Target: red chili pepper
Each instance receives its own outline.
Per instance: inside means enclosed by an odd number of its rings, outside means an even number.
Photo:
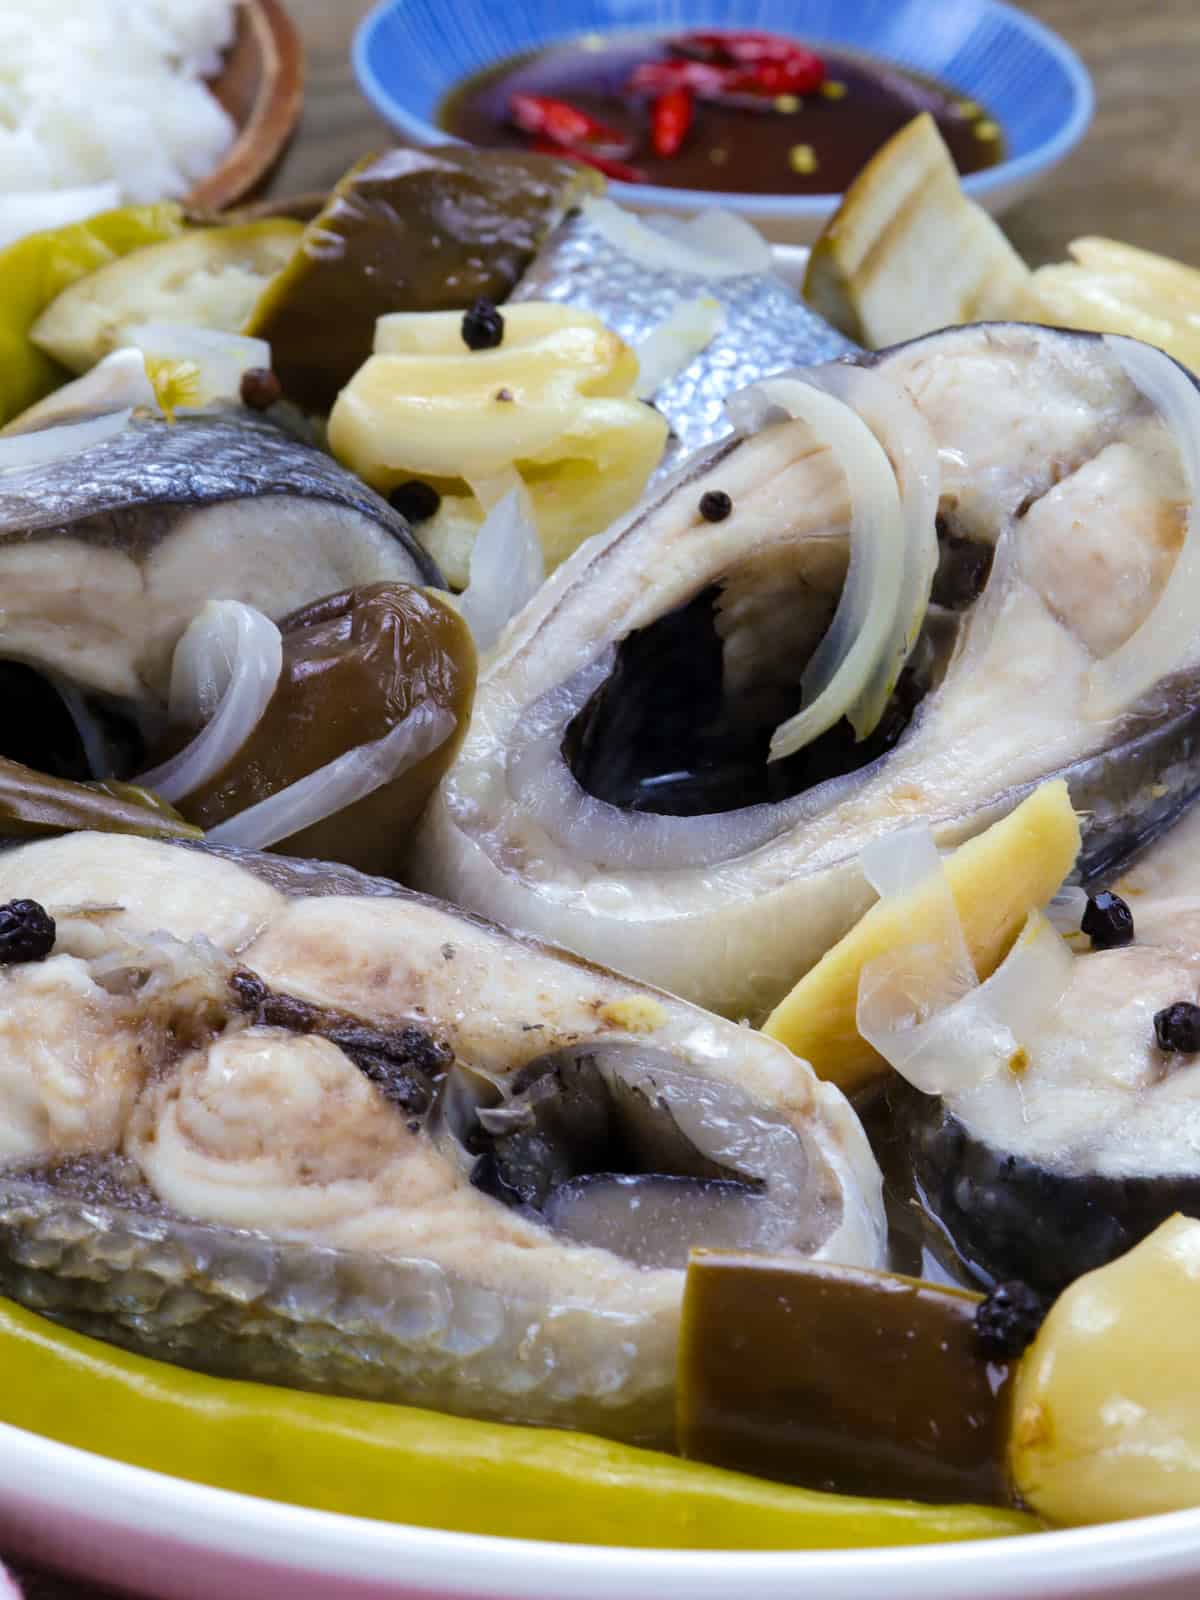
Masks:
[[[566,101],[522,93],[514,93],[509,97],[509,119],[524,132],[545,138],[554,144],[574,150],[584,147],[598,154],[619,157],[632,153],[632,142],[620,132]]]
[[[801,96],[814,92],[823,80],[824,67],[813,58],[796,57],[777,61],[762,61],[754,65],[723,65],[692,60],[679,60],[642,63],[633,71],[627,85],[629,92],[663,95],[675,89],[686,89],[698,99],[716,101],[737,99],[742,104],[747,96],[765,103],[782,94]],[[772,109],[768,103],[761,109]]]
[[[692,31],[671,42],[671,48],[699,58],[743,64],[753,64],[763,60],[784,60],[798,55],[817,60],[813,51],[792,39],[759,30]]]
[[[647,183],[647,176],[643,171],[621,161],[604,156],[593,150],[586,150],[579,147],[566,147],[558,145],[549,140],[543,139],[534,143],[532,150],[536,153],[574,160],[594,168],[615,181],[637,184]]]
[[[651,141],[655,154],[662,158],[669,158],[676,155],[684,142],[693,120],[694,104],[691,90],[677,85],[661,95],[653,103],[651,110]]]
[[[824,63],[815,53],[791,40],[767,33],[749,30],[740,32],[695,32],[682,36],[672,43],[672,48],[705,64],[723,64],[754,69],[758,72],[757,87],[761,92],[806,94],[817,91],[826,76]]]
[[[752,67],[727,68],[722,92],[726,94],[756,95],[769,97],[790,94],[798,97],[813,93],[823,80],[823,67],[820,76],[814,77],[811,66],[806,61],[764,61]]]
[[[627,87],[630,92],[654,95],[664,95],[675,89],[684,89],[701,98],[711,98],[724,92],[731,68],[692,60],[649,61],[638,65],[631,75]]]

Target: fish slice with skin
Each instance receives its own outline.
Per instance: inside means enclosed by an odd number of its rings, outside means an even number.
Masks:
[[[845,476],[802,424],[762,420],[748,433],[697,453],[632,515],[576,553],[515,621],[481,677],[471,731],[427,814],[410,869],[420,885],[731,1015],[761,1018],[872,903],[857,858],[870,841],[922,819],[943,849],[978,833],[1047,777],[1063,775],[1084,821],[1083,877],[1107,871],[1173,818],[1200,780],[1194,758],[1200,642],[1182,610],[1157,610],[1192,515],[1186,439],[1129,374],[1147,359],[1183,382],[1171,405],[1195,411],[1194,387],[1167,359],[1131,342],[1007,323],[954,329],[861,360],[929,429],[938,455],[939,570],[921,634],[873,744],[835,729],[786,763],[768,761],[771,733],[796,710],[806,658],[829,625],[845,570],[850,504]],[[707,521],[700,504],[709,493],[729,496],[728,515]],[[778,621],[796,609],[794,658]]]
[[[391,884],[324,864],[81,833],[0,852],[0,901],[34,898],[58,919],[51,957],[0,969],[0,1291],[122,1345],[222,1373],[518,1421],[557,1423],[650,1442],[670,1441],[676,1334],[688,1245],[712,1237],[872,1265],[884,1259],[880,1176],[857,1118],[841,1094],[782,1046],[655,990]]]
[[[0,579],[4,612],[0,656],[60,674],[81,688],[134,699],[150,693],[165,701],[172,651],[183,630],[209,599],[243,600],[275,618],[341,589],[382,581],[439,583],[438,572],[398,513],[328,457],[260,418],[232,410],[182,417],[175,423],[135,416],[114,437],[65,459],[0,474]]]

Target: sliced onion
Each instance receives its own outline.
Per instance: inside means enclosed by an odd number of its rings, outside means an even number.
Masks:
[[[248,849],[264,849],[293,836],[342,811],[394,780],[436,751],[452,735],[458,719],[443,707],[423,703],[378,740],[354,748],[302,779],[209,830],[205,838],[209,843]]]
[[[123,338],[143,352],[148,362],[189,368],[189,377],[181,383],[178,407],[182,409],[200,408],[216,402],[239,398],[242,377],[248,370],[271,367],[270,345],[264,340],[184,324],[146,323],[133,326],[124,331]]]
[[[76,730],[88,767],[91,778],[102,780],[115,777],[116,770],[109,744],[102,725],[89,709],[83,694],[77,686],[56,674],[47,674],[48,680],[56,691]]]
[[[904,550],[901,580],[892,630],[856,712],[849,714],[860,738],[876,726],[893,692],[900,673],[916,645],[925,617],[939,558],[937,519],[942,477],[941,457],[932,429],[906,392],[870,369],[830,363],[812,374],[822,387],[852,406],[870,427],[888,455],[899,486],[904,522]]]
[[[1076,885],[1065,885],[1053,898],[1047,907],[1046,914],[1057,931],[1063,934],[1079,933],[1088,901],[1088,895],[1084,889]]]
[[[922,919],[911,938],[865,966],[858,982],[857,1031],[913,1086],[930,1095],[970,1088],[1013,1066],[1023,1045],[1041,1029],[1059,1002],[1072,974],[1073,956],[1046,916],[1034,911],[1010,953],[983,984],[979,984],[947,877],[928,826],[918,824],[875,842],[863,852],[860,865],[883,899],[909,895],[920,887],[934,898],[922,905]]]
[[[884,707],[877,703],[879,686],[894,667],[899,642],[910,632],[911,618],[901,618],[902,599],[910,591],[905,576],[906,562],[919,556],[909,551],[909,528],[895,472],[875,433],[850,405],[820,386],[816,373],[769,379],[731,397],[726,407],[734,423],[749,431],[780,413],[808,423],[818,441],[829,448],[846,478],[851,504],[849,568],[832,623],[808,663],[800,682],[805,707],[775,730],[768,759],[780,760],[811,742],[847,716],[860,740],[872,731]]]
[[[98,184],[53,190],[7,192],[0,203],[0,249],[29,234],[61,228],[115,208],[121,204],[121,188],[116,182],[103,182]]]
[[[174,652],[169,704],[169,722],[188,725],[202,724],[200,732],[181,752],[133,781],[173,803],[198,789],[228,765],[258,725],[276,689],[282,669],[282,642],[279,627],[261,612],[239,601],[210,601],[181,637]]]
[[[16,417],[0,431],[4,435],[17,434],[108,413],[133,409],[158,410],[155,394],[146,372],[144,353],[134,348],[123,348],[112,352],[83,376],[66,384]]]
[[[924,896],[919,937],[907,942],[891,968],[878,970],[874,975],[881,994],[886,987],[888,1006],[920,1023],[957,1000],[979,983],[943,863],[928,825],[917,824],[889,834],[871,843],[861,854],[860,865],[865,877],[882,899],[908,896],[921,888]]]
[[[770,246],[750,224],[726,211],[708,211],[688,221],[650,224],[606,198],[588,198],[581,207],[586,217],[617,251],[651,270],[718,278],[771,272]]]
[[[766,275],[776,270],[774,251],[765,237],[745,218],[736,212],[717,207],[710,207],[687,218],[661,213],[647,218],[647,227],[686,248],[690,256],[703,256],[722,263],[726,273]]]
[[[27,432],[0,435],[0,471],[17,471],[43,466],[75,456],[104,443],[122,432],[130,420],[133,410],[126,408],[76,422],[64,422]]]
[[[507,755],[508,786],[524,817],[537,825],[574,858],[612,869],[645,868],[664,870],[740,858],[769,841],[795,820],[796,813],[809,803],[805,795],[779,805],[761,804],[735,810],[684,818],[622,809],[588,794],[576,781],[562,754],[563,729],[611,673],[615,660],[615,646],[529,707]]]
[[[942,859],[928,824],[917,823],[887,834],[867,845],[861,853],[859,863],[864,876],[881,898],[893,897],[909,894],[927,880],[940,879],[949,891],[942,865]]]
[[[486,514],[496,507],[510,493],[520,493],[524,486],[524,482],[515,466],[509,465],[494,473],[468,479],[468,486]]]
[[[1200,587],[1200,543],[1195,504],[1200,487],[1200,391],[1189,373],[1161,351],[1124,336],[1105,334],[1104,341],[1133,383],[1158,411],[1176,441],[1187,484],[1189,501],[1185,537],[1163,590],[1147,617],[1122,645],[1090,668],[1086,707],[1088,715],[1097,719],[1112,717],[1133,704],[1155,684],[1193,658],[1200,635],[1200,611],[1196,605]]]
[[[459,607],[473,633],[479,652],[493,648],[506,624],[526,605],[544,579],[544,557],[527,491],[519,481],[489,510],[471,548],[468,585],[459,598]]]
[[[859,1033],[913,1086],[927,1094],[960,1092],[1017,1065],[1022,1048],[1043,1028],[1061,1000],[1073,970],[1073,956],[1048,919],[1041,912],[1033,912],[1008,956],[983,984],[973,983],[949,1001],[964,977],[962,966],[953,956],[945,968],[927,959],[939,940],[914,939],[867,964],[860,976],[856,1020]],[[957,938],[951,941],[966,949],[956,911]],[[945,893],[953,910],[953,900],[947,884]]]
[[[636,349],[639,371],[635,393],[639,398],[649,399],[666,383],[687,367],[713,339],[723,324],[724,312],[718,300],[708,296],[682,302],[646,336]]]

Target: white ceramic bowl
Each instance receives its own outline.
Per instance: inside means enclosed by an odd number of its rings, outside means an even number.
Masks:
[[[1085,1530],[939,1547],[757,1555],[643,1551],[569,1546],[464,1536],[309,1511],[174,1480],[0,1426],[0,1546],[26,1558],[159,1600],[686,1600],[1020,1600],[1195,1600],[1200,1591],[1200,1510]]]
[[[437,121],[440,102],[454,84],[492,64],[551,42],[604,32],[668,33],[682,27],[758,27],[798,37],[819,47],[840,48],[890,60],[948,82],[965,97],[977,100],[1001,122],[1009,142],[1006,160],[964,179],[966,191],[996,214],[1027,195],[1079,143],[1092,117],[1093,91],[1087,71],[1070,47],[1042,24],[999,0],[529,0],[499,5],[490,0],[380,0],[361,25],[354,42],[353,63],[362,90],[386,119],[417,144],[453,142]],[[721,195],[649,185],[613,184],[613,197],[636,209],[692,212],[715,202],[743,213],[771,239],[797,243],[812,242],[837,205],[841,195]]]

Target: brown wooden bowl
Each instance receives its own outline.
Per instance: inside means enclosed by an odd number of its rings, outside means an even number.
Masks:
[[[236,140],[221,165],[195,187],[186,200],[189,205],[211,211],[220,210],[253,193],[263,184],[282,156],[299,120],[303,96],[303,50],[298,32],[278,0],[242,0],[238,7],[235,36],[218,76],[209,82],[210,89],[232,118],[238,131]]]

